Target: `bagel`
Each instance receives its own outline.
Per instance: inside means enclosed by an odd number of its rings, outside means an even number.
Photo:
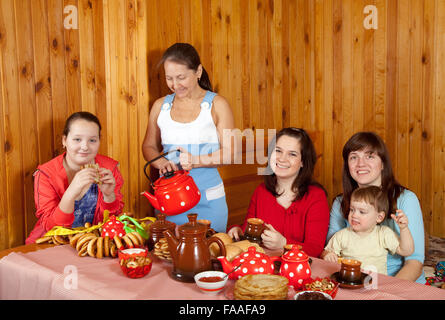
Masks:
[[[99,229],[95,229],[94,231],[93,229],[93,233],[98,237],[102,236],[101,235],[99,231]]]
[[[109,257],[110,255],[110,239],[107,235],[105,238],[104,236],[104,246],[103,244],[104,248],[104,255],[105,257]]]
[[[125,243],[128,248],[133,248],[134,246],[133,242],[131,240],[128,235],[127,233],[122,239],[123,239]]]
[[[145,239],[137,232],[133,232],[130,234],[133,234],[138,240],[140,245],[143,246],[145,242]]]
[[[117,247],[115,243],[116,242],[110,241],[110,255],[113,259],[114,258],[117,256]]]
[[[97,246],[96,245],[98,238],[99,237],[94,237],[96,238],[92,238],[88,243],[88,249],[87,247],[88,255],[90,255],[92,257],[96,257]]]
[[[228,234],[224,233],[217,233],[212,236],[212,237],[216,237],[218,238],[226,245],[233,243],[233,240]],[[211,243],[209,247],[211,254],[216,257],[220,255],[220,249],[217,243]]]
[[[86,256],[88,252],[87,253],[88,243],[85,243],[80,249],[79,251],[78,249],[78,254],[81,258],[82,257]]]
[[[77,233],[79,234],[75,234],[70,240],[70,245],[74,248],[76,248],[76,244],[80,237],[84,235],[86,233]]]
[[[65,236],[57,235],[55,235],[53,240],[58,243],[62,245],[68,244],[69,242]]]
[[[226,256],[227,260],[231,262],[232,261],[240,254],[244,251],[239,247],[232,244],[229,244],[225,246],[226,250]]]
[[[86,222],[84,226],[86,228],[90,228],[91,227],[91,223],[87,222]]]
[[[51,243],[52,239],[52,237],[48,236],[50,237],[43,237],[39,238],[34,242],[38,244],[44,243],[46,242]]]
[[[140,246],[143,244],[139,241],[138,237],[134,234],[136,232],[133,232],[126,235],[127,236],[128,236],[131,241],[132,242],[134,246]]]
[[[97,249],[96,258],[102,259],[103,258],[104,246],[103,247],[104,242],[104,238],[100,237],[98,237],[97,240]]]
[[[83,244],[96,237],[95,235],[91,233],[87,233],[80,237],[76,244],[76,250],[79,251],[82,247]]]
[[[125,248],[124,247],[120,238],[118,235],[114,235],[116,236],[113,238],[115,245],[116,243],[117,249],[121,250]]]

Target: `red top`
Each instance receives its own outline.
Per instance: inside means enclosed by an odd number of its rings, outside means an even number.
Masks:
[[[247,219],[254,217],[260,218],[272,226],[286,238],[288,244],[298,244],[302,245],[302,250],[311,256],[318,257],[321,253],[324,247],[329,224],[329,206],[325,192],[321,188],[314,186],[309,186],[308,191],[301,199],[293,202],[287,210],[279,204],[274,196],[268,191],[263,182],[255,190],[251,199],[245,221],[241,228],[245,231],[247,224]]]
[[[26,244],[34,243],[36,239],[41,237],[55,226],[71,227],[74,220],[74,212],[66,213],[59,209],[59,203],[69,185],[66,173],[63,164],[64,153],[39,166],[34,174],[34,194],[36,210],[37,223],[26,240]],[[123,184],[123,179],[118,168],[118,162],[108,157],[97,154],[94,161],[101,167],[108,169],[112,172],[116,182],[115,191],[115,201],[111,203],[107,203],[103,201],[103,195],[98,187],[98,200],[94,217],[93,224],[97,224],[103,220],[103,214],[104,210],[109,210],[110,215],[116,215],[120,213],[124,205],[122,199],[123,197],[120,191]]]

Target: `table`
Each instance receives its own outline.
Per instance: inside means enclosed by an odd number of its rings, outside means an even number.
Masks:
[[[0,299],[42,299],[49,300],[53,299],[86,300],[139,300],[143,299],[160,300],[227,300],[228,293],[224,292],[212,296],[201,292],[194,283],[184,283],[173,280],[170,276],[171,263],[162,261],[153,255],[153,267],[150,273],[146,277],[138,279],[130,279],[123,275],[117,259],[106,258],[100,259],[89,257],[79,257],[74,249],[68,245],[52,246],[32,245],[33,247],[24,246],[0,252],[0,281]],[[404,299],[445,300],[445,290],[424,285],[379,274],[373,280],[373,284],[369,288],[353,289],[339,289],[335,300],[396,300]],[[319,277],[329,276],[339,270],[339,265],[312,257],[312,277]],[[233,286],[234,281],[230,280],[229,288]]]

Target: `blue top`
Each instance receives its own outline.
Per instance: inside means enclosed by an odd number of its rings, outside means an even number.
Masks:
[[[98,196],[98,185],[93,183],[83,197],[79,200],[75,201],[74,211],[74,215],[75,219],[71,227],[73,228],[78,227],[82,227],[88,222],[92,224],[94,217]]]
[[[397,200],[397,208],[404,211],[408,219],[408,226],[413,238],[415,246],[415,249],[413,254],[407,257],[403,257],[396,254],[392,255],[388,252],[387,269],[388,275],[395,276],[402,267],[405,260],[417,260],[423,264],[425,256],[424,251],[425,246],[423,218],[420,204],[416,195],[411,191],[405,189],[401,194]],[[330,214],[330,222],[327,237],[327,241],[338,231],[349,226],[349,222],[345,219],[341,210],[341,206],[342,196],[338,196],[333,203]],[[400,237],[400,229],[393,219],[389,218],[384,220],[381,224],[390,227]],[[423,270],[421,276],[415,281],[424,284],[425,282],[425,275]]]

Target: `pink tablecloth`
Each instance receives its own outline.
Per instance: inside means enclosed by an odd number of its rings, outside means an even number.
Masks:
[[[124,276],[120,269],[118,260],[109,258],[99,259],[88,257],[79,258],[74,249],[67,245],[54,247],[29,253],[12,253],[0,260],[0,299],[120,299],[205,300],[209,299],[214,300],[226,299],[227,293],[220,293],[216,295],[208,295],[201,292],[194,283],[184,283],[173,280],[170,276],[171,264],[155,259],[150,274],[143,278],[137,279],[131,279]],[[410,299],[445,300],[445,290],[435,288],[378,274],[373,280],[373,284],[367,288],[356,289],[352,290],[340,288],[335,300],[346,299],[362,300],[385,299]],[[313,277],[326,277],[339,270],[339,265],[313,258],[312,271]]]

